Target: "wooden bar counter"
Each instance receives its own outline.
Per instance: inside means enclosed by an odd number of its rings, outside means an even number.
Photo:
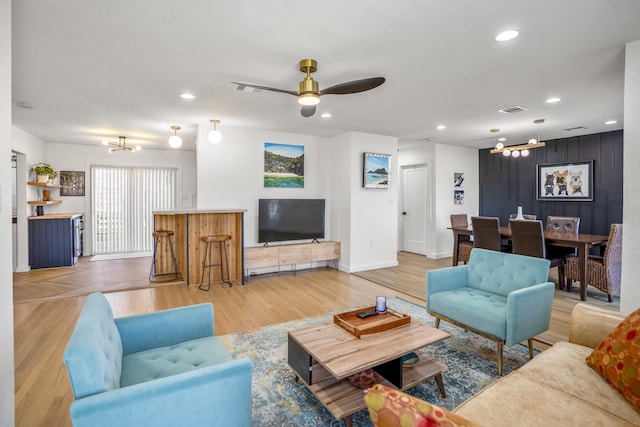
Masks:
[[[201,237],[213,235],[231,235],[231,240],[227,242],[227,251],[230,280],[234,283],[244,284],[243,271],[244,267],[243,246],[243,217],[246,210],[238,209],[227,209],[195,210],[190,209],[186,210],[166,211],[154,211],[154,230],[169,230],[174,232],[174,246],[178,269],[181,273],[187,285],[200,284],[201,279],[202,259],[206,244],[201,241]],[[168,246],[164,245],[159,245],[156,257],[157,272],[162,273],[171,269],[171,259]],[[220,270],[218,266],[211,271],[212,282],[220,281]],[[220,260],[219,250],[215,249],[215,263]]]

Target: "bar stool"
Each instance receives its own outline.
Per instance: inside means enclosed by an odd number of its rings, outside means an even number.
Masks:
[[[221,280],[226,283],[231,287],[232,283],[230,279],[228,260],[226,246],[226,241],[231,240],[231,235],[213,235],[211,236],[207,236],[201,237],[201,241],[206,243],[205,250],[202,262],[202,268],[201,281],[199,289],[208,291],[210,289],[211,281],[211,268],[218,266],[220,267],[221,275]],[[213,259],[214,243],[218,243],[218,250],[220,253],[220,263],[214,264]],[[222,257],[224,253],[224,257],[227,274],[227,280],[224,279],[224,272],[222,264]],[[204,281],[205,269],[208,269],[208,281],[206,289],[204,286]]]
[[[157,230],[153,232],[154,244],[152,263],[149,276],[149,282],[156,282],[155,277],[163,275],[169,275],[173,274],[177,280],[179,271],[178,272],[177,262],[174,250],[172,238],[175,232],[168,230]],[[166,272],[158,274],[156,272],[156,254],[158,245],[162,239],[166,239],[168,243],[170,250],[173,267],[173,271]]]

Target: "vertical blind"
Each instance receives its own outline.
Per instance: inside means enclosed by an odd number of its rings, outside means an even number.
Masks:
[[[152,252],[153,211],[176,209],[176,180],[177,170],[173,168],[147,168],[91,166],[92,198],[92,214],[93,246],[95,255],[143,252]]]

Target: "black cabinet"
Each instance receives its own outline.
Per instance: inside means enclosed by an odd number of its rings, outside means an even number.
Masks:
[[[83,225],[82,214],[64,218],[47,218],[29,219],[29,261],[31,269],[66,266],[71,266],[76,264],[80,255],[82,255]]]

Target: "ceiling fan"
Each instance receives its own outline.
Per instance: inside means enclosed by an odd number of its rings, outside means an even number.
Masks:
[[[320,96],[333,94],[338,95],[357,93],[367,91],[377,87],[385,82],[385,77],[376,77],[351,81],[338,84],[322,90],[319,90],[318,82],[311,77],[311,73],[317,72],[317,61],[312,59],[304,59],[299,62],[300,71],[306,73],[306,77],[299,83],[299,91],[292,91],[247,83],[237,82],[230,82],[238,85],[239,91],[246,87],[290,94],[298,97],[298,103],[302,105],[301,112],[302,116],[309,117],[313,115],[316,110],[316,106],[320,101]]]

